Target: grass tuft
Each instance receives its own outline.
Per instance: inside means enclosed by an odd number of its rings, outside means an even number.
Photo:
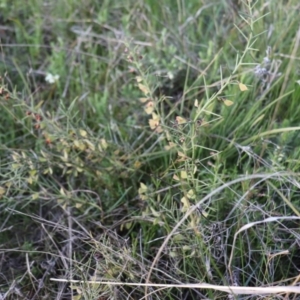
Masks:
[[[102,299],[298,299],[299,289],[299,142],[299,54],[300,33],[298,23],[299,5],[296,0],[263,2],[259,1],[164,1],[86,1],[82,4],[72,0],[49,3],[41,0],[3,2],[1,3],[0,54],[0,143],[0,299],[62,299],[81,300]]]

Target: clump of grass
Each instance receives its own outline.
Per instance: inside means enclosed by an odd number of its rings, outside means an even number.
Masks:
[[[156,4],[149,0],[132,5],[131,1],[91,3],[81,6],[72,1],[46,6],[40,1],[21,12],[22,2],[15,9],[14,19],[6,6],[4,21],[9,31],[6,43],[1,45],[3,69],[0,91],[1,117],[4,121],[0,134],[1,142],[1,246],[3,283],[0,287],[1,297],[6,299],[200,299],[258,299],[258,295],[286,293],[286,298],[297,294],[298,271],[298,188],[299,147],[297,141],[299,129],[297,70],[299,35],[294,16],[298,4],[291,0],[281,11],[273,2],[266,4],[250,1],[210,3],[206,0],[200,5],[197,1]],[[46,8],[48,13],[45,19],[41,17]],[[279,292],[274,287],[284,286]]]

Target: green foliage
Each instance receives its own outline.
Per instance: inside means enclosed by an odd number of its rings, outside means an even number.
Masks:
[[[6,280],[0,287],[0,296],[9,299],[141,299],[228,299],[228,294],[217,289],[180,288],[180,284],[205,282],[213,285],[251,287],[294,285],[299,260],[296,240],[299,233],[299,101],[299,35],[295,0],[286,1],[285,5],[272,1],[267,5],[259,1],[162,1],[63,1],[48,3],[41,0],[19,1],[12,3],[3,0],[0,5],[4,33],[1,33],[0,84],[0,170],[0,245],[4,261],[1,271]],[[80,281],[63,285],[49,278]],[[179,285],[166,288],[151,287],[153,283]],[[124,286],[120,283],[148,284],[148,286]],[[120,282],[114,285],[100,283],[104,281]],[[254,291],[248,299],[258,299]]]

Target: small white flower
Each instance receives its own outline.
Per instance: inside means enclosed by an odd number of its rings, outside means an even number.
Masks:
[[[59,79],[59,75],[52,75],[51,73],[47,73],[46,78],[45,76],[45,81],[51,84],[56,83],[54,82],[58,82]]]
[[[171,80],[173,80],[174,79],[174,75],[170,70],[167,74],[168,78]]]

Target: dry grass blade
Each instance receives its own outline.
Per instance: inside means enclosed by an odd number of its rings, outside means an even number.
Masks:
[[[283,217],[270,217],[260,221],[254,222],[252,222],[243,226],[235,233],[233,242],[232,249],[229,260],[228,267],[231,277],[232,279],[232,273],[231,266],[233,259],[234,252],[236,241],[238,234],[254,226],[259,224],[273,222],[277,222],[280,220],[299,220],[300,218],[300,217],[294,216],[287,216]]]
[[[291,293],[300,294],[300,287],[296,286],[283,286],[261,287],[246,287],[228,286],[224,286],[208,284],[204,283],[194,284],[151,284],[135,283],[113,282],[105,281],[107,282],[101,281],[88,281],[70,280],[51,278],[50,281],[71,283],[94,284],[104,285],[121,286],[142,286],[149,287],[180,288],[190,288],[209,289],[226,292],[230,294],[242,295],[243,294],[253,295],[272,294],[287,293]]]

